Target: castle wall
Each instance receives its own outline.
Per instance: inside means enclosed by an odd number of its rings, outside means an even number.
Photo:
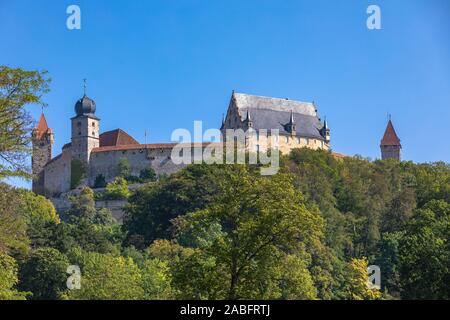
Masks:
[[[278,138],[278,148],[282,154],[288,154],[293,149],[307,147],[311,149],[318,150],[316,149],[330,150],[330,145],[321,140],[302,137],[294,136],[279,135]],[[269,135],[259,135],[258,137],[254,136],[253,138],[249,140],[249,151],[257,151],[257,145],[260,145],[259,150],[264,151],[267,149],[263,147],[265,146],[270,147],[272,139]]]
[[[97,175],[102,174],[108,182],[112,181],[118,174],[118,165],[121,159],[126,158],[130,165],[131,171],[131,175],[138,176],[141,170],[151,167],[155,170],[156,174],[170,174],[176,172],[185,166],[183,165],[175,165],[170,159],[172,149],[168,148],[144,149],[118,150],[110,151],[94,152],[91,154],[90,165],[90,175],[89,184],[93,185]]]
[[[58,194],[62,192],[66,192],[70,190],[71,170],[71,148],[63,149],[62,154],[55,158],[46,165],[44,169],[44,184],[45,194],[51,196]]]

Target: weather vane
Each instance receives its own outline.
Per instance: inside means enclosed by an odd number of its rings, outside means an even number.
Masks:
[[[84,95],[86,95],[86,90],[87,84],[86,83],[87,79],[85,78],[83,79],[84,85],[83,83],[84,91]]]

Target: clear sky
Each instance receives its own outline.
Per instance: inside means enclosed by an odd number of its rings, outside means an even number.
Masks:
[[[83,95],[82,78],[88,78],[88,95],[96,101],[102,132],[120,127],[143,143],[145,129],[150,133],[147,142],[169,142],[172,131],[177,128],[193,129],[193,120],[202,120],[205,128],[220,127],[221,115],[226,111],[232,90],[252,94],[315,102],[321,115],[326,115],[331,128],[332,146],[335,151],[350,155],[357,154],[373,158],[379,157],[379,143],[386,125],[387,113],[391,113],[394,125],[403,143],[403,158],[417,162],[450,161],[449,125],[450,113],[450,0],[444,0],[318,0],[130,0],[126,1],[0,0],[0,63],[13,67],[48,70],[52,78],[51,91],[44,99],[50,105],[44,112],[55,134],[54,155],[60,153],[62,145],[70,140],[70,119],[74,114],[74,102]],[[68,30],[66,26],[66,7],[75,3],[81,7],[81,30]],[[369,30],[366,26],[367,8],[371,3],[381,7],[382,30]],[[30,106],[31,113],[38,119],[40,108]]]

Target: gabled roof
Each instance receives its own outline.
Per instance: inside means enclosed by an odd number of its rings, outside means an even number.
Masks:
[[[33,134],[35,138],[40,139],[46,134],[48,133],[52,133],[52,131],[48,126],[44,113],[41,113],[37,126],[33,129]]]
[[[100,147],[112,146],[133,145],[140,144],[136,140],[124,131],[120,129],[117,129],[110,131],[100,134]]]
[[[319,118],[314,104],[309,102],[303,102],[285,99],[257,96],[239,93],[233,93],[231,101],[237,108],[242,121],[247,118],[247,111],[253,122],[253,128],[256,130],[264,129],[269,130],[278,129],[280,134],[286,135],[291,133],[287,130],[287,125],[291,120],[291,116],[296,128],[296,136],[312,138],[322,140],[326,140],[319,131],[323,128],[323,124]]]
[[[391,120],[389,120],[383,137],[381,141],[381,146],[399,146],[401,145],[400,140],[397,135],[394,128]]]

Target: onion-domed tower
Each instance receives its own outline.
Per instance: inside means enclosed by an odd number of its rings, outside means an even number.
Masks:
[[[84,86],[84,96],[76,102],[75,107],[76,116],[71,119],[72,123],[72,133],[71,144],[72,160],[76,159],[80,160],[85,164],[89,164],[90,155],[93,148],[99,147],[99,125],[100,119],[95,116],[96,106],[95,101],[86,96],[86,91],[86,83]]]

